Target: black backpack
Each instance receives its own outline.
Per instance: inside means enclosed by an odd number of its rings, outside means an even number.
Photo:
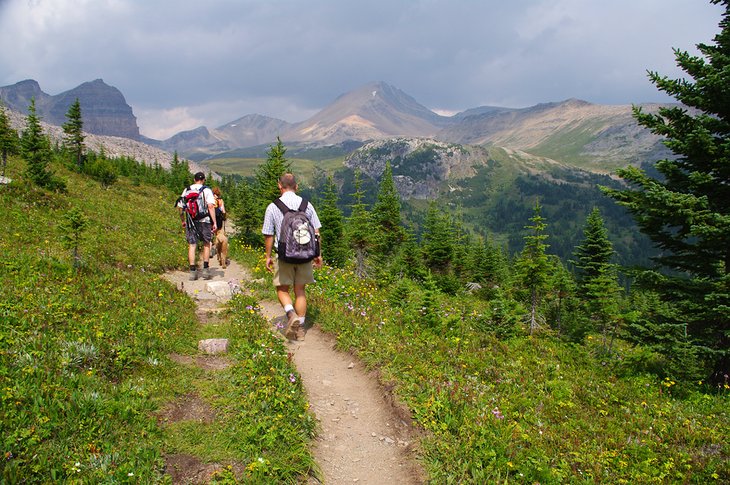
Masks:
[[[280,232],[277,249],[278,258],[283,261],[295,264],[309,262],[319,255],[319,242],[312,224],[306,214],[308,201],[303,199],[298,209],[294,210],[288,208],[284,202],[277,198],[274,203],[283,214],[283,219]]]

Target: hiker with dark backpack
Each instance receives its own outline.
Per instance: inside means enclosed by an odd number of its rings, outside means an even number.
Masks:
[[[284,335],[291,340],[303,340],[307,305],[305,288],[307,284],[314,283],[313,268],[319,268],[322,263],[319,233],[321,225],[314,207],[306,200],[296,194],[298,188],[294,175],[287,172],[279,178],[278,185],[281,196],[269,205],[266,210],[262,230],[265,240],[266,269],[274,274],[273,282],[276,288],[278,298],[287,316],[287,326]],[[295,297],[293,304],[289,291],[293,286]],[[271,257],[275,247],[276,259]]]
[[[194,183],[185,189],[176,204],[180,213],[182,225],[185,229],[185,233],[188,244],[188,255],[190,275],[190,280],[198,280],[198,274],[196,260],[197,246],[198,242],[203,242],[203,267],[202,272],[204,279],[211,279],[209,264],[212,236],[217,229],[215,214],[215,197],[211,189],[205,185],[205,176],[203,172],[199,172],[194,175]]]

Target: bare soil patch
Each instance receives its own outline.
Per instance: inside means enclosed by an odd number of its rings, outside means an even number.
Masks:
[[[159,420],[164,423],[171,423],[183,421],[194,421],[205,424],[209,424],[215,421],[216,414],[213,408],[206,402],[198,396],[194,394],[190,394],[181,397],[170,403],[162,410],[158,414]]]

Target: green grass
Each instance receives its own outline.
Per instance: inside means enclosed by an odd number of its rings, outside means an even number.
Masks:
[[[308,448],[314,428],[299,381],[280,344],[274,339],[249,296],[238,296],[218,326],[199,326],[192,300],[159,276],[165,269],[186,267],[186,247],[173,204],[176,195],[158,187],[133,184],[123,177],[107,191],[88,178],[55,166],[56,172],[68,181],[68,194],[49,193],[35,188],[22,178],[23,162],[11,157],[7,173],[15,182],[0,188],[0,201],[7,210],[0,248],[5,257],[0,264],[0,453],[0,483],[27,483],[154,483],[170,481],[163,474],[166,453],[189,452],[208,462],[237,463],[244,470],[241,479],[256,482],[293,483],[310,473],[314,466]],[[228,370],[212,374],[171,361],[170,354],[197,356],[197,340],[206,336],[226,336],[232,340],[230,356],[234,364]],[[194,393],[216,410],[218,418],[211,426],[187,421],[165,425],[158,420],[159,413],[178,397]],[[89,220],[80,245],[80,265],[75,265],[71,252],[61,244],[62,224],[71,208],[78,208]]]
[[[567,344],[545,334],[532,338],[518,331],[517,337],[499,340],[492,331],[499,323],[500,310],[483,301],[440,297],[438,314],[441,325],[434,328],[424,327],[423,291],[414,286],[395,295],[354,277],[350,271],[321,270],[310,292],[313,321],[337,336],[340,349],[355,351],[368,366],[378,369],[383,379],[393,385],[399,398],[410,407],[417,424],[427,431],[421,458],[433,483],[722,483],[730,480],[730,411],[729,389],[682,388],[672,381],[639,374],[628,365],[637,350],[621,344],[620,359],[599,359],[599,337],[589,336],[584,345]]]

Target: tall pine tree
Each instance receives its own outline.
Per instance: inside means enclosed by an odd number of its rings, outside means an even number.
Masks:
[[[344,266],[347,258],[347,244],[344,233],[344,218],[342,212],[337,205],[338,198],[337,188],[331,176],[327,178],[324,189],[324,198],[318,209],[318,215],[322,226],[320,230],[320,234],[322,242],[322,248],[323,259],[332,266],[340,268]]]
[[[347,221],[346,230],[348,242],[355,254],[356,274],[360,277],[366,276],[367,272],[366,264],[368,252],[372,245],[373,236],[372,235],[372,217],[363,200],[364,194],[362,190],[362,185],[360,172],[356,170],[354,178],[355,191],[352,195],[354,201],[351,207],[351,214]]]
[[[1,102],[0,103],[0,157],[2,165],[1,169],[0,176],[4,177],[7,163],[7,157],[11,154],[16,153],[18,148],[18,134],[10,125],[9,119]]]
[[[31,98],[26,119],[26,126],[21,138],[21,143],[22,155],[26,162],[26,175],[37,185],[43,187],[49,188],[53,185],[54,179],[52,172],[48,168],[51,156],[50,144],[48,138],[43,132],[40,125],[40,120],[36,112],[35,102],[35,98]]]
[[[372,213],[374,228],[374,252],[380,256],[387,257],[395,253],[406,237],[405,229],[401,224],[401,201],[395,186],[391,165],[388,160],[382,176],[375,204],[373,206]]]
[[[258,200],[258,211],[262,221],[263,215],[268,204],[274,201],[280,194],[278,187],[279,178],[286,173],[291,172],[291,163],[285,158],[286,149],[278,136],[276,145],[271,146],[267,154],[267,160],[255,170],[255,189]]]
[[[522,287],[528,290],[530,307],[529,326],[531,334],[540,327],[541,316],[538,311],[541,300],[547,288],[551,273],[551,265],[545,250],[549,247],[545,242],[548,236],[545,232],[547,225],[541,214],[541,205],[536,201],[533,217],[529,219],[533,224],[525,227],[529,232],[524,238],[525,246],[517,260],[515,266],[517,277]]]
[[[609,264],[614,254],[613,246],[608,237],[609,236],[598,208],[594,207],[586,220],[586,225],[584,229],[584,238],[581,244],[575,248],[574,255],[575,259],[571,261],[575,266],[577,270],[577,279],[581,289],[585,284],[598,277]]]
[[[649,73],[650,80],[661,90],[677,99],[682,105],[659,108],[658,113],[646,113],[635,106],[634,115],[639,124],[666,138],[665,144],[671,149],[675,157],[658,161],[654,166],[660,175],[656,178],[635,167],[624,168],[617,173],[632,186],[623,190],[604,189],[607,194],[629,209],[641,229],[663,252],[655,261],[667,271],[661,272],[654,271],[647,279],[665,301],[674,305],[679,312],[677,323],[686,325],[686,330],[711,366],[710,372],[718,381],[730,372],[730,103],[730,102],[730,0],[711,0],[724,7],[719,33],[712,44],[698,44],[699,57],[675,48],[675,61],[692,79],[671,79],[654,72]]]
[[[78,171],[81,172],[83,167],[83,160],[84,142],[85,138],[83,132],[83,123],[80,102],[77,97],[75,102],[70,106],[66,114],[67,122],[62,125],[64,133],[64,146],[72,155]]]
[[[454,234],[452,230],[452,222],[450,216],[439,209],[435,201],[432,201],[429,206],[422,235],[422,247],[424,258],[429,269],[437,273],[444,274],[449,272],[454,253]]]

